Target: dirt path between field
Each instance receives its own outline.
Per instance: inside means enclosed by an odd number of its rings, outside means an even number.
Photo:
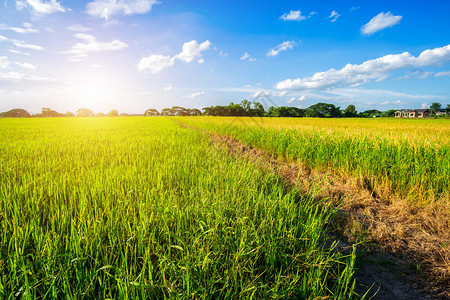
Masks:
[[[293,162],[287,162],[274,158],[271,154],[259,149],[253,148],[230,137],[202,131],[207,134],[213,143],[227,150],[230,154],[250,160],[264,169],[275,173],[282,178],[289,188],[295,188],[305,193],[313,186],[319,187],[321,191],[316,197],[318,200],[331,201],[339,210],[336,217],[330,224],[330,235],[339,241],[338,250],[344,252],[351,248],[351,244],[363,241],[363,246],[359,247],[356,278],[358,292],[363,293],[370,288],[370,295],[375,295],[373,299],[450,299],[450,227],[449,220],[450,208],[447,201],[441,201],[422,207],[413,206],[403,199],[388,192],[388,188],[378,187],[374,189],[370,180],[366,178],[351,178],[328,171],[311,170],[307,166]],[[196,130],[200,129],[175,121],[181,126]]]

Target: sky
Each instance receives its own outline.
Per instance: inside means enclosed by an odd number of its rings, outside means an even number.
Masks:
[[[352,104],[360,111],[375,109],[427,108],[432,102],[439,102],[445,107],[450,100],[450,0],[408,1],[346,1],[235,1],[193,0],[185,1],[163,0],[91,0],[87,1],[47,0],[0,0],[0,112],[22,107],[32,113],[39,113],[44,106],[60,112],[75,111],[80,108],[106,113],[113,109],[126,113],[143,113],[146,109],[179,106],[191,108],[238,103],[245,99],[260,102],[266,106],[292,106],[304,108],[319,102],[331,103],[342,108]]]

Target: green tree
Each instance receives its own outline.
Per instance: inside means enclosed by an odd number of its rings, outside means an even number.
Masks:
[[[119,112],[115,109],[111,110],[110,112],[108,112],[107,116],[111,117],[115,117],[119,116]]]
[[[187,109],[189,117],[190,116],[201,116],[202,114],[200,110],[195,108],[193,109]]]
[[[147,109],[144,114],[144,116],[158,116],[161,114],[155,109]]]
[[[371,118],[375,115],[381,115],[381,112],[377,110],[373,109],[375,110],[367,110],[363,112],[361,112],[357,115],[360,117],[367,118]]]
[[[162,108],[161,115],[164,116],[173,116],[174,114],[173,110],[169,108],[164,108],[163,110]]]
[[[69,111],[65,113],[65,116],[68,117],[75,117],[75,113]]]
[[[249,114],[251,109],[251,102],[247,100],[243,100],[240,104],[240,105],[244,110],[247,114]]]
[[[41,113],[37,116],[42,117],[61,117],[65,115],[63,114],[62,114],[50,109],[51,108],[42,108],[41,111]]]
[[[437,114],[435,113],[438,112],[442,109],[442,105],[440,103],[434,102],[430,105],[430,110],[433,114]]]
[[[252,114],[252,115],[257,116],[264,116],[265,112],[264,107],[261,103],[257,102],[254,102],[253,105],[253,109],[251,110]]]
[[[178,116],[188,116],[189,114],[186,108],[177,106],[173,106],[171,110],[172,110],[173,114],[173,115]]]
[[[89,109],[85,108],[81,108],[79,109],[78,109],[76,113],[77,117],[89,117],[93,115],[93,111]]]
[[[383,113],[383,116],[386,117],[393,117],[395,116],[395,112],[397,111],[396,109],[393,109],[389,110]]]
[[[31,114],[27,111],[23,109],[13,109],[3,113],[2,114],[3,117],[18,118],[26,118],[31,117]]]
[[[353,105],[348,105],[346,109],[343,111],[343,115],[346,117],[356,117],[357,115],[356,107]]]
[[[311,117],[339,117],[341,114],[339,107],[336,107],[332,104],[322,103],[318,103],[316,104],[311,106],[306,109],[306,116]]]

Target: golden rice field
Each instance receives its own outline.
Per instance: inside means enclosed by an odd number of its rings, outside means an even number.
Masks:
[[[450,121],[443,119],[329,119],[305,118],[241,118],[219,117],[198,117],[181,120],[184,122],[205,130],[233,137],[251,146],[263,149],[282,159],[300,162],[311,168],[328,169],[345,174],[373,178],[377,182],[389,182],[393,193],[398,193],[414,202],[423,201],[431,201],[436,198],[449,197],[450,185]]]

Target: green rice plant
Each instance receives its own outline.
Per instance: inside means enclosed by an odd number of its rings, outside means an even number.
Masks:
[[[446,120],[439,120],[347,119],[278,118],[253,118],[200,117],[196,118],[180,118],[179,120],[208,131],[227,135],[251,146],[263,149],[282,159],[301,162],[314,169],[332,170],[354,176],[372,179],[377,183],[389,182],[393,192],[409,198],[414,202],[427,201],[440,197],[448,197],[450,184],[450,122]]]
[[[184,299],[287,298],[305,299],[319,297],[347,298],[354,297],[352,276],[354,257],[346,257],[325,246],[324,227],[333,213],[331,208],[324,208],[310,195],[300,195],[295,191],[288,191],[280,179],[245,160],[231,156],[200,132],[181,127],[167,118],[129,118],[0,119],[0,298],[42,299],[53,298],[90,299],[105,298],[151,298],[155,299],[176,298]]]

